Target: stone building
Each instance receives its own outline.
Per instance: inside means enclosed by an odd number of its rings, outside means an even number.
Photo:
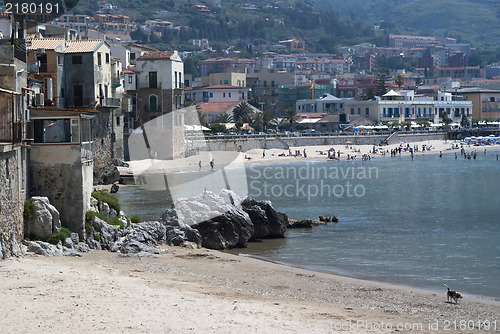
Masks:
[[[27,156],[26,133],[27,111],[30,92],[27,88],[25,36],[25,22],[17,17],[1,17],[2,22],[0,27],[3,38],[0,38],[0,259],[21,254],[19,244],[24,235],[23,215],[24,201],[27,196],[28,181],[27,176]]]

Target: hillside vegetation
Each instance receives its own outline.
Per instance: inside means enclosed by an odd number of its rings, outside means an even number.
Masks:
[[[493,0],[363,0],[314,0],[324,8],[334,9],[341,16],[354,17],[368,24],[379,24],[389,32],[397,34],[412,34],[436,36],[446,36],[456,38],[461,42],[466,42],[478,47],[494,47],[500,43],[500,1]]]

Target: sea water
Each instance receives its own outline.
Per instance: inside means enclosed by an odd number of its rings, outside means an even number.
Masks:
[[[271,200],[276,210],[286,213],[291,219],[317,219],[321,215],[338,215],[339,222],[307,229],[288,229],[286,238],[249,244],[247,248],[238,251],[273,261],[313,270],[329,272],[361,278],[419,287],[437,291],[444,289],[443,284],[467,294],[481,295],[500,299],[500,287],[497,283],[500,275],[500,162],[495,155],[500,152],[490,151],[486,155],[479,149],[475,160],[464,159],[458,150],[439,156],[435,154],[415,154],[413,161],[410,156],[380,157],[369,160],[307,162],[299,158],[294,163],[250,166],[246,168],[249,195],[260,200]],[[137,214],[144,219],[156,219],[169,204],[166,192],[153,192],[133,187],[117,193],[123,209],[128,214]],[[178,177],[188,179],[196,174],[184,173]]]

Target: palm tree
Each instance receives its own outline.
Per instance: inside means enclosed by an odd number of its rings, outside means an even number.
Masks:
[[[295,109],[293,108],[286,108],[285,112],[285,116],[286,120],[290,122],[290,129],[293,129],[293,123],[297,118],[297,113]]]
[[[267,130],[268,126],[271,125],[275,125],[276,123],[276,116],[274,116],[271,112],[267,111],[264,111],[262,114],[262,123],[264,130]]]
[[[257,131],[261,131],[262,130],[263,122],[263,113],[258,112],[254,114],[253,125],[253,126]]]
[[[251,116],[253,112],[253,111],[250,105],[245,102],[242,102],[233,108],[233,119],[235,123],[239,123],[252,121],[251,120]]]
[[[216,123],[228,123],[232,122],[232,116],[228,114],[220,114],[216,120]]]

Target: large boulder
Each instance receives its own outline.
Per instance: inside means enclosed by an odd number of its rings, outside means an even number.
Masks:
[[[59,233],[61,226],[59,211],[52,205],[50,203],[47,197],[34,196],[30,199],[35,209],[35,210],[31,217],[25,218],[25,235],[32,236],[45,240],[53,233]]]
[[[236,209],[232,209],[220,215],[192,226],[193,228],[198,230],[202,238],[202,246],[207,248],[216,249],[222,249],[238,247],[244,247],[253,234],[254,228],[249,216],[244,211]]]
[[[278,212],[274,209],[269,201],[258,201],[248,196],[241,204],[243,209],[249,216],[254,226],[254,232],[250,240],[258,239],[273,238],[283,238],[288,224],[288,218],[285,214]]]

